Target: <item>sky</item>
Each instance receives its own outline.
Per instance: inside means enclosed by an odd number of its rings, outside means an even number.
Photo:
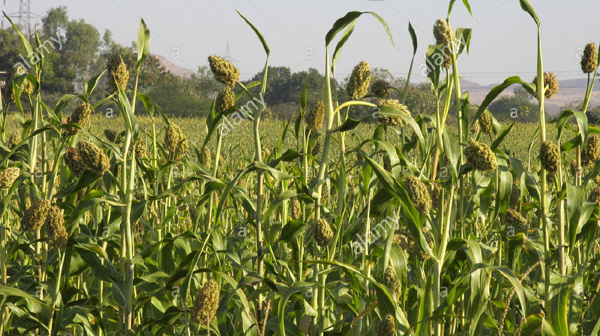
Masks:
[[[225,56],[228,44],[231,59],[240,70],[242,79],[247,79],[263,69],[265,53],[259,40],[247,24],[236,14],[236,9],[255,25],[263,34],[271,50],[270,65],[290,67],[293,72],[315,68],[323,74],[325,63],[325,36],[335,21],[350,11],[372,11],[377,13],[388,23],[394,42],[394,47],[379,22],[372,16],[362,16],[358,21],[354,33],[343,49],[338,63],[337,78],[344,79],[361,60],[368,60],[372,67],[388,69],[394,76],[407,76],[412,54],[412,46],[408,30],[409,19],[415,29],[419,45],[414,67],[412,81],[417,82],[427,81],[420,72],[427,46],[435,42],[432,29],[436,19],[446,17],[449,0],[308,0],[300,1],[278,0],[169,0],[31,0],[31,13],[41,17],[52,7],[67,6],[69,19],[82,19],[96,27],[102,37],[106,28],[112,31],[114,40],[127,46],[136,40],[140,17],[144,19],[151,32],[150,52],[163,56],[179,66],[197,71],[198,66],[207,65],[207,57],[212,54]],[[518,0],[470,0],[473,18],[462,3],[457,0],[450,21],[453,28],[473,28],[470,54],[463,54],[459,60],[460,75],[466,79],[484,85],[499,83],[509,76],[518,75],[524,80],[532,80],[536,72],[536,26],[530,16],[521,10]],[[560,80],[584,78],[579,64],[582,50],[588,42],[600,42],[600,0],[531,0],[540,18],[545,70],[555,72]],[[18,12],[20,0],[3,0],[3,11],[10,14]],[[40,23],[39,17],[32,23]]]

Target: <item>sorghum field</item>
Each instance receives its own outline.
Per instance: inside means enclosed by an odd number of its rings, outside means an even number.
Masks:
[[[113,55],[105,71],[90,79],[78,95],[65,95],[54,107],[44,104],[41,62],[27,71],[17,66],[2,93],[0,132],[0,335],[449,335],[598,335],[600,328],[599,208],[600,198],[600,129],[589,125],[586,113],[597,74],[598,51],[594,42],[587,45],[580,65],[590,80],[582,111],[565,111],[553,121],[545,113],[544,102],[560,90],[555,75],[544,71],[541,40],[537,39],[537,76],[534,80],[511,77],[491,91],[478,107],[460,87],[457,59],[468,50],[472,29],[450,27],[451,0],[447,18],[432,22],[436,43],[428,47],[428,78],[438,106],[430,115],[414,115],[405,107],[406,91],[396,100],[388,98],[395,88],[382,81],[371,81],[369,62],[362,61],[355,68],[345,88],[352,101],[337,103],[335,73],[337,57],[362,16],[375,16],[381,24],[381,33],[393,38],[384,19],[372,12],[350,12],[335,22],[326,36],[325,91],[320,101],[308,101],[303,94],[295,117],[285,121],[261,118],[268,79],[269,47],[259,28],[241,15],[265,50],[265,69],[262,80],[243,85],[237,68],[221,57],[209,56],[210,69],[222,86],[206,119],[168,118],[150,97],[137,91],[138,78],[150,49],[150,31],[140,20],[136,69],[128,69],[120,55]],[[539,123],[499,123],[487,108],[503,90],[520,85],[538,100]],[[112,94],[97,102],[90,99],[100,78],[108,78]],[[524,16],[539,33],[540,20],[528,0],[519,0]],[[19,34],[26,51],[39,48],[40,39]],[[347,116],[358,105],[371,111],[357,120]],[[109,116],[103,112],[106,103],[115,103],[119,110]],[[408,27],[416,51],[416,34]]]

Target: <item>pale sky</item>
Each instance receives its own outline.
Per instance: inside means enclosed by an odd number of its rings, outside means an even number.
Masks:
[[[393,47],[379,23],[372,16],[363,16],[359,20],[354,33],[342,52],[338,67],[338,78],[344,78],[359,61],[368,60],[372,66],[388,69],[396,76],[406,76],[412,53],[412,47],[407,28],[409,18],[415,28],[419,42],[413,81],[418,82],[426,80],[419,72],[427,45],[434,43],[432,27],[436,19],[446,17],[448,0],[308,0],[304,1],[272,0],[226,0],[212,1],[170,0],[31,0],[31,12],[43,16],[49,8],[66,5],[70,19],[83,19],[96,27],[102,37],[105,29],[110,29],[116,42],[129,46],[136,39],[140,16],[144,18],[151,31],[151,53],[162,55],[177,65],[196,71],[198,66],[207,64],[209,54],[225,55],[227,42],[235,65],[239,68],[244,80],[263,69],[265,57],[261,44],[247,25],[236,13],[235,8],[248,18],[263,34],[271,49],[270,65],[290,67],[295,72],[313,67],[324,73],[324,37],[335,21],[350,11],[375,11],[389,24],[397,49]],[[470,54],[462,56],[459,63],[461,74],[465,79],[484,85],[500,82],[507,77],[518,74],[525,80],[532,80],[536,70],[536,31],[534,21],[520,8],[518,0],[470,0],[474,18],[469,15],[462,2],[457,0],[451,19],[452,28],[473,28]],[[531,0],[541,20],[545,70],[555,72],[560,80],[582,78],[578,55],[587,42],[600,42],[600,0]],[[18,11],[19,0],[4,0],[3,10],[10,14]]]

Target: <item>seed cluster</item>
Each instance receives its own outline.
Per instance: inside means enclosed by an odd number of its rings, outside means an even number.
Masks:
[[[50,209],[51,205],[50,201],[46,200],[38,200],[32,207],[25,211],[23,218],[21,220],[21,229],[25,232],[34,232],[38,230],[42,227],[46,220],[48,213]]]
[[[427,214],[431,210],[432,204],[431,196],[428,191],[426,185],[418,178],[414,176],[407,176],[405,182],[405,187],[408,193],[410,199],[413,204],[419,213],[423,214]]]
[[[515,207],[519,205],[521,195],[520,184],[518,181],[514,182],[512,187],[510,201],[510,205],[511,207]]]
[[[401,287],[401,283],[393,266],[388,266],[384,273],[383,280],[383,284],[391,289],[392,289],[396,296],[396,298],[400,303],[401,301],[402,290]]]
[[[134,147],[134,151],[137,157],[141,158],[145,158],[147,156],[147,152],[146,143],[145,137],[140,135],[137,140]]]
[[[549,176],[555,176],[558,171],[560,163],[560,151],[557,145],[549,141],[544,141],[541,145],[540,154],[540,158],[542,167],[546,170]]]
[[[11,149],[18,145],[21,141],[22,140],[21,133],[22,132],[17,131],[13,131],[9,136],[7,140],[7,146]]]
[[[16,101],[15,92],[14,92],[12,83],[15,77],[21,76],[27,74],[27,71],[23,67],[23,66],[19,64],[14,69],[11,79],[6,86],[7,87],[6,96],[8,100],[12,102]],[[30,94],[30,95],[34,92],[35,88],[29,79],[25,79],[22,84],[21,88],[20,96],[24,93]]]
[[[192,317],[194,321],[201,325],[208,325],[216,316],[216,312],[218,308],[219,304],[220,291],[217,282],[211,279],[200,289],[196,297],[192,311]]]
[[[466,158],[467,163],[475,170],[480,171],[489,171],[497,168],[497,163],[496,156],[489,146],[483,143],[477,142],[470,138],[469,144],[464,150],[464,154]]]
[[[384,318],[378,330],[377,336],[395,336],[396,334],[396,330],[395,319],[392,315],[388,314]]]
[[[321,247],[325,247],[329,245],[333,238],[334,234],[333,230],[332,230],[330,225],[325,219],[321,218],[316,222],[315,227],[314,234],[317,245]]]
[[[392,166],[391,161],[389,156],[385,155],[384,154],[383,160],[383,164],[384,168],[386,171],[391,173],[392,171]]]
[[[67,123],[70,124],[75,123],[82,127],[82,128],[87,126],[92,112],[92,107],[90,104],[84,102],[84,103],[80,104],[67,119]],[[74,135],[78,133],[79,129],[74,127],[70,127],[63,131],[63,135]]]
[[[325,117],[325,109],[323,100],[319,100],[315,104],[306,118],[306,122],[309,127],[314,133],[319,131],[323,125]]]
[[[515,228],[517,232],[524,232],[526,229],[527,223],[527,219],[522,216],[519,212],[512,209],[508,209],[507,208],[505,222],[506,220],[506,225]]]
[[[214,75],[216,80],[232,88],[235,86],[240,77],[239,70],[232,64],[228,61],[223,58],[217,56],[211,55],[208,59],[211,70]]]
[[[588,138],[588,144],[581,153],[581,163],[583,167],[589,166],[595,163],[595,161],[599,158],[600,154],[600,139],[597,135],[593,135]]]
[[[401,127],[406,125],[407,123],[403,118],[397,115],[391,115],[380,113],[378,117],[378,121],[387,125],[397,127]],[[411,117],[411,114],[407,106],[401,104],[398,100],[394,99],[380,99],[377,105],[380,106],[386,106],[391,107],[399,111],[409,117]]]
[[[210,168],[212,163],[212,155],[210,149],[207,147],[203,147],[202,152],[201,150],[200,162],[206,166],[208,168]]]
[[[292,214],[292,218],[295,220],[300,220],[302,217],[302,209],[301,202],[296,198],[292,198],[291,202]]]
[[[366,61],[362,61],[354,68],[352,73],[346,86],[346,92],[352,100],[357,100],[362,98],[367,95],[369,88],[371,76],[369,63]]]
[[[436,44],[441,45],[449,45],[453,41],[454,37],[454,33],[450,25],[447,21],[442,19],[437,19],[433,29],[433,33],[436,40]]]
[[[596,188],[592,189],[588,197],[587,201],[590,202],[595,203],[599,203],[600,205],[600,187],[594,187]]]
[[[215,101],[215,111],[218,112],[226,111],[227,110],[235,105],[235,95],[234,93],[229,86],[225,86],[219,93]]]
[[[96,175],[101,176],[110,169],[110,161],[109,157],[105,154],[103,150],[93,143],[88,141],[80,141],[77,145],[77,149],[85,166]]]
[[[375,96],[384,99],[388,99],[391,93],[390,84],[390,83],[384,80],[381,79],[379,80],[374,81],[371,87],[371,93]]]
[[[79,152],[76,148],[70,147],[66,149],[64,156],[65,163],[70,169],[75,176],[80,177],[83,172],[86,168],[86,165],[82,157]]]
[[[0,173],[0,191],[7,189],[9,189],[20,175],[21,171],[19,168],[15,167],[9,167]]]
[[[482,131],[487,134],[491,134],[493,131],[493,121],[492,116],[490,111],[486,109],[481,115],[478,121],[479,121],[480,126]]]
[[[598,51],[594,42],[587,44],[584,50],[581,61],[581,67],[583,72],[587,74],[595,72],[598,66]]]
[[[167,148],[171,154],[177,153],[177,158],[181,158],[188,150],[189,145],[187,139],[187,138],[179,126],[171,122],[167,128],[165,135],[164,141]]]
[[[112,55],[107,64],[108,80],[109,85],[112,92],[117,92],[119,87],[124,91],[127,89],[128,81],[129,83],[130,73],[127,69],[127,66],[124,61],[121,55]]]
[[[545,97],[549,99],[554,95],[559,92],[559,83],[555,74],[551,72],[544,72],[544,85],[547,86],[545,93]],[[537,75],[534,79],[533,84],[537,84]]]
[[[68,239],[68,234],[64,222],[64,218],[60,209],[58,206],[55,205],[50,207],[45,222],[49,248],[59,248],[65,245]]]
[[[109,142],[117,143],[121,141],[120,140],[116,131],[111,129],[105,129],[104,132],[104,134],[106,138]]]

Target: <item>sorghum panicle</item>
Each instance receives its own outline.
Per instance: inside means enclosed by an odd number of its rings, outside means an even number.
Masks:
[[[219,93],[215,101],[215,108],[216,112],[220,112],[225,111],[234,106],[235,104],[235,95],[234,93],[229,86],[225,86]]]
[[[587,74],[595,72],[598,66],[598,51],[596,48],[596,44],[593,42],[587,44],[584,50],[581,61],[581,67],[583,72]]]
[[[492,116],[490,111],[486,109],[481,115],[478,121],[479,121],[480,126],[482,131],[487,134],[491,134],[493,131],[493,121]]]
[[[354,68],[352,73],[346,86],[346,92],[352,100],[357,100],[362,98],[367,95],[370,83],[371,76],[369,63],[366,61],[362,61]]]
[[[219,287],[216,281],[210,279],[199,291],[196,297],[192,311],[192,319],[201,325],[208,325],[216,316],[216,312],[218,308],[219,304],[220,292]]]
[[[211,70],[214,75],[216,80],[232,88],[235,86],[240,77],[239,70],[232,64],[228,61],[223,58],[214,55],[210,55],[208,59]]]
[[[431,210],[432,204],[431,196],[428,191],[426,185],[418,178],[414,176],[406,176],[405,186],[411,201],[419,213],[423,214],[427,214]]]
[[[175,124],[172,121],[167,128],[165,135],[164,141],[166,146],[170,153],[177,153],[177,158],[181,158],[187,151],[189,146],[187,138],[181,129]]]
[[[119,87],[124,91],[127,89],[128,81],[129,83],[130,73],[127,69],[127,67],[121,55],[115,54],[109,60],[107,64],[108,80],[112,92],[117,92]]]
[[[378,117],[378,121],[387,125],[392,126],[401,127],[406,125],[407,123],[403,118],[397,115],[392,115],[384,114],[380,113]],[[411,117],[411,114],[407,107],[399,102],[398,100],[394,99],[380,99],[377,105],[381,107],[382,106],[386,106],[391,107],[399,111],[409,117]]]
[[[438,19],[435,24],[433,30],[434,36],[436,40],[436,44],[441,45],[449,45],[453,41],[454,37],[454,33],[450,25],[447,21],[442,19]]]
[[[495,153],[491,149],[490,147],[483,143],[477,142],[470,138],[469,144],[464,150],[465,157],[467,162],[474,170],[481,171],[489,171],[497,168],[497,162]]]
[[[210,149],[207,147],[203,147],[200,158],[200,162],[206,166],[208,168],[210,168],[212,163],[212,155]]]
[[[379,327],[377,335],[380,336],[395,336],[396,334],[396,330],[395,319],[392,315],[388,314],[384,318]]]
[[[82,157],[79,152],[76,148],[70,147],[66,149],[64,156],[65,163],[70,169],[75,176],[80,177],[83,172],[86,168],[86,165]]]
[[[557,174],[559,168],[560,162],[560,151],[557,145],[549,141],[544,141],[541,145],[540,154],[540,158],[542,167],[548,172],[548,175],[553,176]]]
[[[587,145],[581,153],[581,166],[586,167],[592,165],[597,160],[600,155],[600,139],[597,135],[593,135],[588,138]]]
[[[79,141],[77,145],[78,150],[83,162],[84,162],[86,167],[96,175],[101,176],[110,169],[110,158],[106,155],[102,149],[93,143],[88,141]]]
[[[15,167],[9,167],[0,173],[0,191],[2,190],[9,189],[20,175],[21,171],[19,168]]]
[[[377,80],[372,84],[371,89],[372,94],[380,98],[384,99],[388,99],[391,93],[390,84],[390,83],[384,80],[380,79],[381,80]]]
[[[317,222],[315,226],[315,230],[314,232],[315,238],[317,245],[321,247],[325,247],[329,245],[333,238],[334,233],[329,224],[325,219],[321,218]]]
[[[65,245],[68,239],[68,234],[64,222],[64,218],[62,212],[58,206],[55,205],[50,207],[49,211],[45,221],[48,244],[50,249],[55,248],[59,248]]]
[[[92,107],[90,104],[84,102],[84,103],[80,104],[67,119],[67,124],[75,123],[83,128],[87,126],[92,112]],[[79,129],[74,127],[72,127],[64,130],[64,134],[69,135],[74,135],[78,133]]]
[[[46,200],[38,200],[32,207],[25,211],[23,218],[21,220],[21,229],[26,232],[34,232],[40,229],[43,225],[46,220],[51,205],[50,201]]]
[[[306,122],[309,127],[313,132],[317,132],[323,125],[325,116],[325,109],[323,100],[319,100],[315,104],[306,118]]]
[[[555,74],[551,72],[544,72],[544,80],[545,86],[547,86],[545,93],[545,97],[549,99],[554,95],[559,92],[559,83]],[[537,84],[537,75],[534,79],[533,84]]]

